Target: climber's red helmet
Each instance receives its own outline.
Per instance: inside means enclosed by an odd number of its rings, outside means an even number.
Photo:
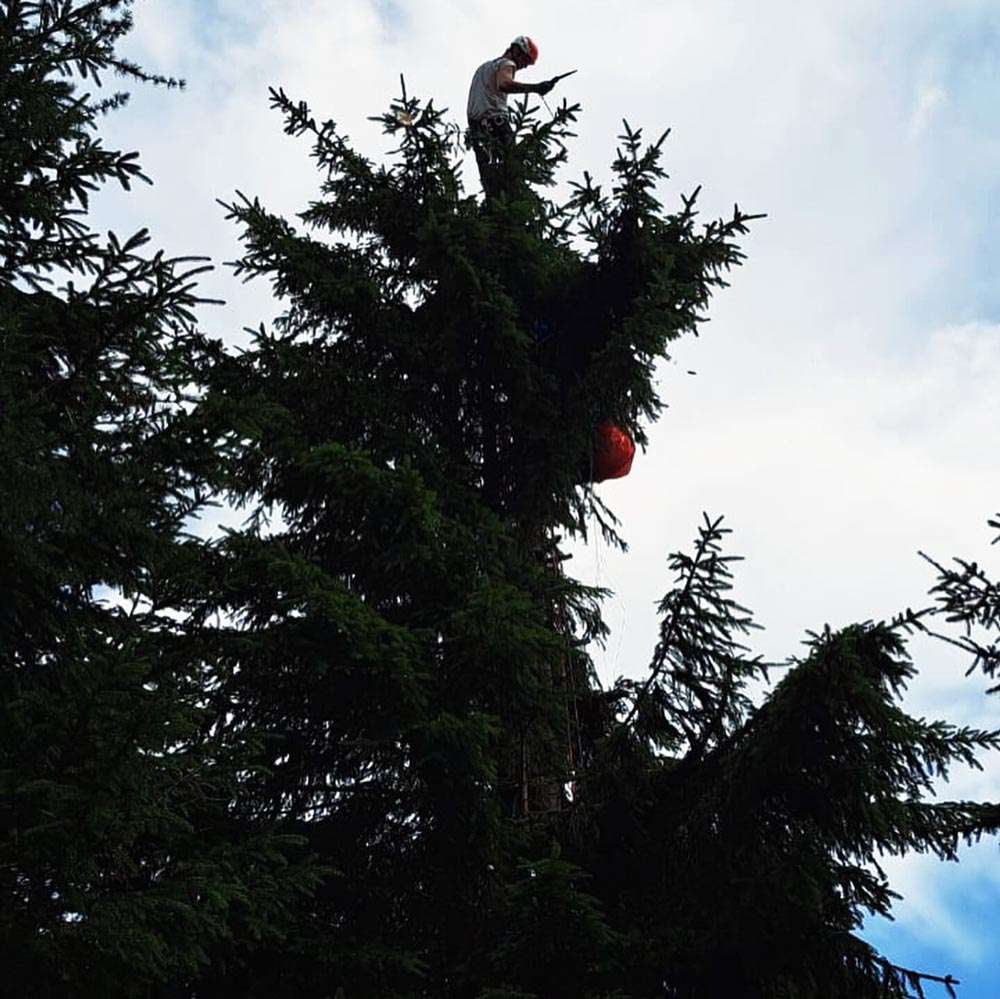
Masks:
[[[510,44],[508,51],[511,52],[520,68],[529,65],[534,65],[537,60],[539,52],[538,47],[534,41],[528,36],[524,35],[519,35]]]

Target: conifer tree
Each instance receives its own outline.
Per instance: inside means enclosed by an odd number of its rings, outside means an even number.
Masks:
[[[281,840],[245,821],[234,836],[238,773],[254,763],[253,739],[228,740],[211,731],[210,697],[215,671],[195,627],[180,624],[201,563],[200,546],[185,534],[186,523],[206,503],[198,441],[186,420],[190,394],[219,350],[193,327],[197,260],[172,260],[148,251],[149,234],[101,239],[87,224],[88,198],[102,185],[144,181],[136,156],[104,148],[97,131],[100,116],[125,104],[127,94],[93,97],[104,75],[173,87],[176,81],[149,75],[116,54],[116,44],[130,26],[128,3],[67,0],[0,2],[0,634],[0,990],[9,996],[140,996],[199,967],[208,946],[243,929],[265,929],[308,876],[284,866]]]
[[[216,640],[228,664],[226,725],[271,732],[266,768],[244,786],[258,814],[302,836],[330,872],[283,942],[197,982],[196,995],[462,997],[489,999],[652,997],[904,997],[929,978],[890,964],[857,935],[865,914],[889,912],[893,896],[877,861],[885,854],[926,851],[953,858],[959,841],[997,829],[996,809],[976,803],[929,803],[932,779],[1000,744],[1000,735],[908,717],[898,700],[914,668],[905,655],[906,619],[819,633],[758,708],[748,687],[769,672],[744,646],[753,620],[730,596],[731,571],[720,521],[705,519],[691,555],[674,554],[660,637],[646,679],[602,689],[585,649],[604,635],[599,593],[563,573],[565,539],[596,527],[617,542],[616,521],[587,482],[594,427],[611,419],[645,445],[645,428],[661,411],[653,370],[677,337],[696,333],[712,294],[739,262],[748,215],[699,225],[695,193],[667,212],[657,199],[663,147],[626,123],[607,192],[585,174],[563,203],[549,195],[578,111],[564,104],[548,122],[519,107],[506,190],[483,201],[462,189],[460,133],[406,90],[379,121],[397,149],[385,166],[357,153],[341,130],[278,90],[271,94],[291,136],[308,136],[321,177],[321,195],[291,223],[242,194],[228,208],[246,243],[237,273],[270,281],[287,310],[245,353],[219,362],[199,416],[223,463],[216,485],[251,514],[246,528],[218,541],[214,589],[201,615],[226,621]]]

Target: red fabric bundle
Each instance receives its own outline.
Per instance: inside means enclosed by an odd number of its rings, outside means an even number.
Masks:
[[[635,453],[635,444],[621,428],[610,422],[605,422],[598,425],[595,429],[592,453],[592,480],[596,482],[623,477],[629,473]]]

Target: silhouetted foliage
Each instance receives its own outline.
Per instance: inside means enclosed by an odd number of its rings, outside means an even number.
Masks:
[[[721,522],[705,519],[692,554],[671,557],[675,585],[662,600],[663,627],[647,677],[601,690],[585,648],[604,634],[597,593],[562,573],[561,541],[595,522],[614,541],[616,523],[579,474],[596,422],[612,417],[644,443],[644,424],[660,412],[653,367],[679,335],[696,332],[711,294],[742,256],[734,243],[748,217],[697,226],[694,195],[669,214],[656,199],[664,137],[649,146],[626,124],[607,195],[586,175],[563,204],[547,196],[577,112],[564,104],[548,122],[519,107],[507,190],[484,201],[462,191],[460,134],[407,92],[379,120],[397,147],[384,166],[359,155],[332,122],[320,123],[279,90],[271,95],[292,136],[309,136],[323,185],[295,226],[243,195],[228,206],[247,247],[236,272],[270,280],[287,311],[247,352],[218,368],[203,412],[227,461],[223,487],[256,518],[218,546],[230,576],[212,610],[243,620],[235,712],[278,733],[260,797],[337,870],[285,952],[266,952],[238,978],[206,979],[205,994],[318,994],[333,981],[350,994],[489,996],[900,996],[926,979],[887,963],[856,935],[865,913],[888,913],[894,897],[877,863],[882,855],[917,850],[952,858],[959,842],[996,826],[988,805],[928,802],[932,779],[998,745],[1000,735],[911,719],[897,703],[911,673],[898,622],[821,632],[760,707],[751,698],[769,670],[744,647],[753,620],[730,596],[732,557],[723,554]]]
[[[213,943],[247,927],[266,935],[272,915],[312,881],[287,865],[280,837],[248,822],[236,824],[233,806],[240,771],[255,761],[254,738],[228,739],[211,730],[206,704],[217,679],[199,635],[177,622],[200,572],[200,546],[185,534],[186,522],[207,503],[203,476],[185,413],[193,403],[189,395],[219,351],[193,328],[194,284],[201,263],[146,253],[149,236],[99,238],[86,222],[89,194],[108,181],[125,186],[142,177],[135,155],[106,150],[95,133],[99,115],[124,103],[122,94],[99,102],[80,92],[104,72],[166,84],[115,56],[115,45],[130,25],[125,3],[11,2],[0,4],[0,178],[0,829],[0,959],[5,994],[21,996],[144,995],[158,983],[199,968]]]

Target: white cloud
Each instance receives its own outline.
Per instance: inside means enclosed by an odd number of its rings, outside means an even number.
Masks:
[[[925,84],[918,87],[909,124],[909,134],[912,139],[918,139],[923,136],[940,110],[947,103],[947,94],[944,88],[936,84]]]
[[[1000,905],[1000,866],[997,862],[996,843],[985,842],[961,849],[960,863],[943,862],[929,855],[885,859],[882,865],[894,889],[904,897],[895,910],[894,925],[934,951],[945,951],[952,955],[959,971],[989,967],[995,956],[995,925],[992,919],[971,919],[970,915],[995,912]],[[892,924],[879,923],[871,930],[876,943],[890,948],[893,936]]]

